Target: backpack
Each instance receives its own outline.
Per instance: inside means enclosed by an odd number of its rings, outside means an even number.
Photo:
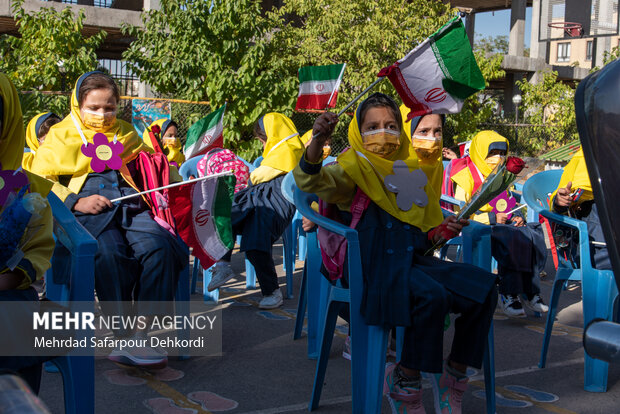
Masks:
[[[335,280],[339,279],[343,276],[344,264],[346,256],[347,242],[345,237],[334,233],[319,226],[317,231],[317,235],[321,248],[321,255],[324,266],[328,272],[330,280]],[[348,226],[353,229],[357,226],[364,212],[368,207],[370,203],[370,198],[358,187],[357,191],[352,201],[351,208],[352,220]],[[330,219],[346,225],[348,223],[343,223],[338,214],[337,207],[333,204],[329,204],[319,199],[319,214]]]
[[[197,163],[197,170],[200,177],[207,175],[229,171],[233,171],[236,179],[236,183],[234,192],[236,193],[248,186],[248,182],[250,175],[249,167],[231,151],[228,149],[215,148],[206,153],[204,157]]]

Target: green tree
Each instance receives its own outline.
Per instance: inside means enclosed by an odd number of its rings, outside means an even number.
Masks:
[[[224,136],[226,144],[250,157],[257,154],[259,144],[256,139],[242,143],[242,137],[250,137],[253,123],[263,114],[270,111],[288,111],[289,116],[296,95],[294,74],[283,72],[279,60],[274,58],[270,38],[272,31],[269,20],[262,16],[260,0],[216,0],[212,7],[210,1],[176,0],[161,0],[161,10],[151,10],[142,14],[143,28],[127,25],[123,26],[123,32],[136,39],[123,55],[131,70],[161,94],[191,100],[208,100],[214,110],[228,101]]]
[[[49,110],[64,116],[68,111],[68,101],[67,96],[43,94],[42,91],[59,91],[69,89],[77,78],[83,73],[97,68],[98,63],[95,51],[102,43],[106,35],[103,30],[90,37],[82,36],[84,13],[81,9],[76,16],[70,8],[59,11],[52,8],[43,7],[37,12],[27,13],[22,6],[24,0],[13,0],[12,9],[20,36],[0,35],[0,71],[6,73],[18,90],[26,92],[19,94],[25,121],[33,117],[36,113]]]
[[[570,141],[578,138],[576,123],[574,103],[574,88],[558,80],[558,72],[548,71],[543,73],[540,82],[533,84],[525,80],[516,82],[522,93],[525,121],[532,124],[530,137],[520,137],[520,143],[526,146],[531,153],[546,151],[563,145]]]
[[[474,48],[488,54],[493,54],[497,53],[502,54],[508,54],[508,50],[509,46],[508,36],[502,35],[498,36],[492,36],[482,37],[476,40],[475,43]]]

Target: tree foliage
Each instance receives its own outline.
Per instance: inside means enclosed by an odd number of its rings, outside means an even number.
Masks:
[[[546,151],[565,144],[570,141],[578,138],[576,123],[574,103],[574,88],[558,80],[558,72],[548,71],[542,74],[542,79],[534,85],[526,80],[516,82],[522,93],[523,102],[522,106],[526,108],[524,116],[527,123],[532,124],[532,133],[523,144],[532,152]],[[540,139],[541,135],[550,138],[546,139]]]
[[[212,7],[210,1],[176,0],[161,0],[161,9],[142,13],[144,28],[125,25],[122,31],[136,39],[123,55],[132,71],[161,94],[193,100],[208,100],[214,110],[228,101],[225,119],[225,143],[233,148],[245,150],[256,149],[256,140],[241,142],[242,137],[250,135],[253,123],[263,114],[269,111],[290,111],[295,97],[295,78],[280,69],[280,65],[274,56],[270,40],[271,27],[269,21],[261,15],[261,2],[257,0],[216,0]]]
[[[39,11],[31,13],[26,12],[23,7],[23,0],[13,0],[12,10],[16,20],[20,37],[5,35],[0,36],[0,71],[6,73],[19,90],[59,91],[63,87],[70,88],[73,82],[83,73],[97,68],[98,63],[95,51],[102,43],[106,35],[105,30],[89,37],[82,36],[85,15],[82,9],[75,15],[70,7],[59,11],[50,7],[42,7]]]

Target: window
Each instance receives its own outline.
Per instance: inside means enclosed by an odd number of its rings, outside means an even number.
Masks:
[[[568,62],[570,58],[570,43],[558,43],[557,56],[557,62]]]
[[[586,59],[587,61],[591,61],[592,59],[592,53],[593,45],[593,41],[587,41],[586,48]]]

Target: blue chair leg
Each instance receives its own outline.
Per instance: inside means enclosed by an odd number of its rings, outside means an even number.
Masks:
[[[360,345],[359,335],[355,332],[352,338],[356,338],[352,344],[352,354],[351,363],[352,367],[353,405],[353,413],[380,413],[382,404],[383,386],[386,358],[386,351],[389,333],[389,329],[381,326],[366,326],[366,335],[362,336],[362,340],[367,342],[360,349]],[[352,327],[353,333],[356,327]],[[358,358],[364,356],[367,358]],[[357,345],[358,349],[354,349]]]
[[[301,261],[305,261],[306,257],[307,249],[307,237],[305,232],[300,228],[299,227],[298,248],[298,259]]]
[[[200,267],[200,263],[199,259],[195,258],[194,259],[192,273],[191,286],[190,293],[195,295],[196,291],[197,279],[199,272]]]
[[[488,339],[484,357],[484,367],[485,390],[486,398],[487,414],[495,414],[496,412],[495,378],[494,353],[494,343],[493,322],[491,322],[488,335]]]
[[[295,326],[293,339],[296,340],[300,338],[302,334],[306,311],[307,305],[307,268],[308,264],[306,263],[304,266],[303,270],[299,296],[296,317]]]
[[[212,272],[213,266],[203,271],[203,298],[204,302],[211,302],[217,304],[219,300],[219,289],[216,289],[210,293],[207,288],[212,279]]]
[[[247,258],[245,260],[246,282],[246,289],[255,289],[256,287],[256,275],[255,270],[253,266]]]
[[[189,317],[190,311],[190,300],[189,277],[189,265],[181,271],[175,297],[175,312],[177,316]],[[177,338],[180,340],[190,340],[190,332],[189,328],[177,330]],[[179,349],[178,360],[184,360],[189,358],[189,348]]]
[[[94,413],[94,379],[95,375],[94,368],[94,357],[90,356],[64,356],[53,359],[52,362],[57,366],[63,377],[65,409],[65,414],[89,414]]]
[[[552,290],[546,324],[544,333],[543,344],[539,364],[539,368],[544,368],[546,364],[546,360],[549,343],[555,318],[557,313],[557,306],[559,301],[559,297],[563,289],[563,286],[571,273],[570,271],[564,271],[564,269],[559,269],[554,282]]]
[[[317,363],[315,377],[309,409],[311,412],[318,407],[328,361],[338,315],[341,309],[345,304],[338,302],[331,302],[327,310],[325,317],[323,333],[320,346],[319,357]]]
[[[283,234],[283,248],[284,252],[283,259],[284,268],[286,275],[286,298],[291,299],[293,296],[293,275],[295,262],[294,258],[295,254],[295,246],[293,232],[293,226],[290,224]]]

